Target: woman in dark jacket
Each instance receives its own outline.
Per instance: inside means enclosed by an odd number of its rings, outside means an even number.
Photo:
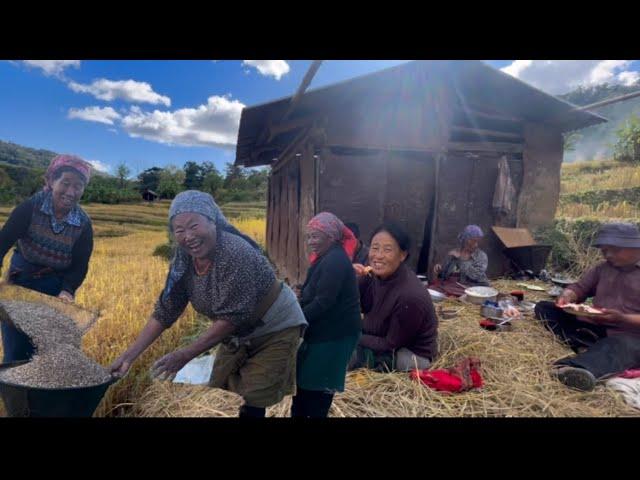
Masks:
[[[7,280],[11,283],[72,302],[76,291],[84,281],[93,247],[93,231],[90,218],[78,204],[90,179],[91,165],[79,158],[69,155],[59,155],[52,160],[45,175],[45,185],[43,189],[16,207],[0,231],[0,267],[5,256],[11,247],[16,246],[11,259]],[[1,322],[4,362],[10,362],[29,359],[33,353],[33,347],[25,334],[5,322]]]
[[[415,273],[405,263],[409,253],[410,239],[407,233],[396,224],[386,223],[375,230],[372,236],[369,254],[370,272],[361,264],[354,264],[354,268],[359,276],[360,300],[364,317],[363,333],[350,368],[374,368],[382,370],[392,370],[407,371],[414,368],[424,369],[429,367],[437,353],[437,332],[438,322],[432,302],[427,290],[418,279]]]
[[[357,285],[354,270],[351,263],[357,242],[353,235],[334,214],[323,212],[312,218],[307,227],[307,243],[311,253],[309,258],[311,265],[301,292],[301,305],[306,319],[309,325],[305,333],[303,342],[298,352],[297,377],[297,393],[293,399],[291,413],[293,417],[327,417],[335,391],[344,391],[345,377],[348,364],[360,336],[361,322]]]

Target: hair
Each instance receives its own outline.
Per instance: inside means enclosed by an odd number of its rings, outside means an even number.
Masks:
[[[360,230],[358,224],[354,222],[347,222],[349,223],[345,223],[345,225],[354,235],[358,241],[360,238]]]
[[[81,174],[76,168],[69,166],[65,166],[55,170],[55,171],[52,177],[52,181],[56,181],[61,178],[64,173],[68,172],[73,173],[79,177],[85,186],[87,185],[84,175]]]
[[[407,232],[401,226],[394,222],[385,222],[374,230],[370,238],[370,244],[374,236],[381,232],[386,232],[390,234],[394,239],[397,243],[399,247],[403,252],[407,252],[407,259],[409,256],[409,250],[411,246],[411,241],[409,236]]]

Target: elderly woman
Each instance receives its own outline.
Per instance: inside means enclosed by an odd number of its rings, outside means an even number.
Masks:
[[[322,212],[310,220],[306,228],[307,242],[310,252],[309,260],[311,264],[301,294],[301,303],[304,314],[309,324],[298,354],[297,393],[293,398],[291,413],[293,417],[327,417],[335,391],[343,391],[348,363],[360,336],[361,320],[356,279],[351,262],[357,243],[351,231],[332,213]]]
[[[296,355],[303,327],[306,323],[296,297],[289,287],[276,280],[273,269],[254,241],[230,225],[210,195],[199,191],[185,191],[176,196],[171,205],[169,213],[169,225],[178,247],[173,258],[165,286],[146,325],[135,341],[110,367],[115,376],[123,376],[138,356],[181,316],[189,302],[197,312],[213,320],[212,325],[194,342],[159,359],[152,367],[152,374],[160,379],[170,379],[192,359],[218,345],[210,385],[237,393],[245,399],[239,413],[241,417],[264,417],[267,407],[279,402],[294,390]]]
[[[385,223],[374,231],[370,245],[369,258],[370,272],[362,264],[354,264],[354,268],[359,276],[360,300],[364,319],[363,334],[349,368],[372,368],[380,370],[392,370],[407,371],[413,368],[427,369],[437,354],[437,330],[438,322],[430,296],[413,271],[405,263],[409,255],[410,241],[408,234],[398,225],[391,223]]]
[[[75,292],[84,281],[93,247],[93,232],[91,220],[78,203],[90,178],[91,168],[88,163],[77,157],[69,155],[59,155],[52,160],[45,174],[45,187],[14,209],[0,232],[0,269],[7,251],[15,245],[7,276],[7,282],[73,302]],[[4,362],[9,362],[29,359],[33,353],[33,348],[27,336],[9,324],[1,321]]]
[[[488,258],[485,252],[479,248],[479,244],[484,235],[480,227],[476,225],[468,225],[458,236],[459,248],[451,250],[443,267],[439,264],[435,265],[434,272],[445,284],[442,288],[445,293],[461,294],[464,293],[456,283],[459,282],[467,286],[489,286],[489,280],[486,273],[488,265]]]

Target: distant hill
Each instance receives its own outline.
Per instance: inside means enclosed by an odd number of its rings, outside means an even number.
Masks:
[[[617,141],[616,132],[632,114],[640,116],[640,96],[632,99],[616,103],[595,109],[593,111],[607,118],[608,122],[583,129],[576,132],[577,138],[575,145],[575,150],[565,152],[564,161],[569,163],[574,161],[607,159],[611,157],[613,144]],[[559,97],[576,105],[582,106],[634,92],[640,90],[640,81],[634,85],[630,86],[603,84],[591,87],[580,87]]]
[[[47,168],[50,162],[57,154],[57,153],[46,150],[29,148],[9,142],[0,141],[0,163],[30,168]]]

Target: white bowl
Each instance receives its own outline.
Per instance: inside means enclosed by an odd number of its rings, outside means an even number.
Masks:
[[[464,291],[470,303],[481,305],[486,301],[496,301],[499,292],[493,288],[489,287],[481,286],[474,287],[468,288]]]

